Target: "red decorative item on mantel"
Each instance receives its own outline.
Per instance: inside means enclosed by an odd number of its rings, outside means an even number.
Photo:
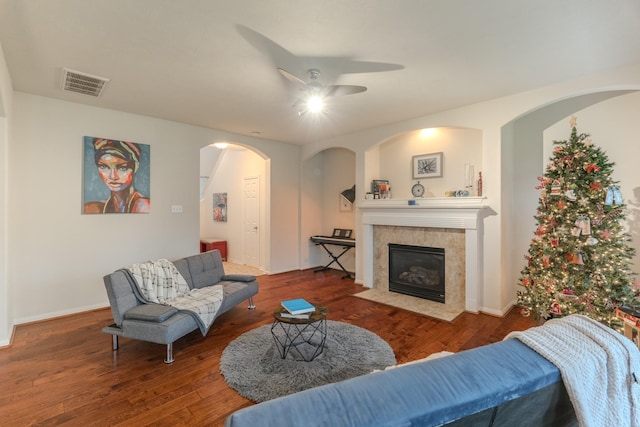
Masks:
[[[482,174],[483,173],[479,172],[479,177],[477,181],[477,196],[482,196],[483,188],[483,181]]]

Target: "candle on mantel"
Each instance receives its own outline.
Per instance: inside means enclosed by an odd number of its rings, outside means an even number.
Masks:
[[[465,163],[465,174],[464,178],[465,188],[469,188],[473,187],[474,175],[474,165],[469,163]]]

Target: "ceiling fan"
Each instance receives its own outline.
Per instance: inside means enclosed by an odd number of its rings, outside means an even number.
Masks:
[[[334,78],[338,75],[350,73],[362,73],[385,72],[403,69],[403,65],[379,62],[361,61],[343,57],[333,57],[329,56],[319,57],[296,56],[272,40],[252,29],[238,24],[236,28],[240,35],[258,50],[271,59],[272,63],[286,79],[296,84],[302,93],[299,99],[294,103],[294,107],[298,108],[298,114],[302,115],[311,111],[305,100],[312,98],[312,106],[317,111],[323,111],[324,107],[320,101],[330,97],[360,93],[367,90],[365,86],[343,85],[324,85],[319,81],[320,69],[325,68],[325,74]],[[300,72],[306,69],[309,76],[307,81],[286,70]],[[315,98],[308,95],[315,94]]]
[[[315,68],[308,69],[309,79],[310,80],[306,81],[279,67],[278,70],[285,78],[299,86],[301,94],[300,98],[294,103],[294,107],[298,108],[298,114],[302,115],[308,112],[324,112],[324,104],[327,97],[348,95],[352,94],[361,93],[367,90],[366,86],[346,85],[323,85],[319,80],[320,70]]]

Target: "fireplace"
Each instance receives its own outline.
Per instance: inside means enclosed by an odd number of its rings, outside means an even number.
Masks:
[[[445,248],[439,248],[388,243],[389,261],[389,291],[401,293],[442,303],[445,303]]]
[[[389,293],[388,256],[388,243],[396,243],[437,247],[445,248],[447,255],[445,288],[446,286],[446,304],[432,303],[438,306],[455,308],[477,313],[482,306],[483,286],[483,219],[488,209],[484,198],[475,197],[415,199],[415,204],[409,205],[406,199],[369,200],[359,201],[357,206],[362,215],[362,230],[359,236],[358,250],[355,255],[362,261],[362,274],[356,274],[356,280],[366,286]],[[422,302],[431,304],[431,300]]]

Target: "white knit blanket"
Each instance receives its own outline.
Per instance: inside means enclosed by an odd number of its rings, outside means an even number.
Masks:
[[[213,322],[223,300],[223,287],[219,285],[210,286],[202,288],[190,289],[186,281],[172,262],[165,258],[132,265],[126,268],[133,277],[143,298],[148,302],[172,306],[193,316],[197,323],[203,335],[207,333]]]
[[[640,351],[628,338],[590,318],[580,315],[571,315],[564,318],[549,320],[544,325],[521,332],[512,332],[505,339],[516,338],[550,361],[559,369],[580,426],[585,427],[640,427]]]

